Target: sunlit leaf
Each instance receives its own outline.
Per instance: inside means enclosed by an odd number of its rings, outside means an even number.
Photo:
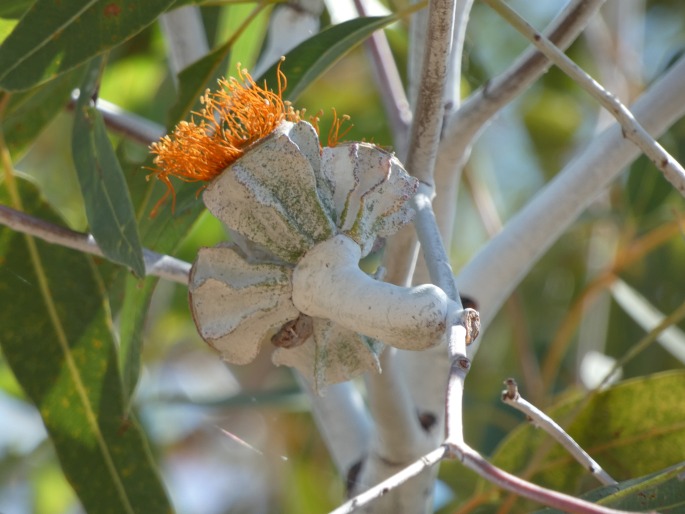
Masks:
[[[545,410],[551,417],[560,423],[575,440],[611,475],[619,481],[651,473],[685,460],[685,404],[682,400],[682,392],[685,388],[685,371],[679,370],[628,380],[593,396],[586,402],[584,397],[577,397]],[[575,494],[597,482],[558,445],[552,445],[531,478],[536,483]],[[514,431],[503,441],[493,457],[493,462],[511,472],[520,473],[549,440],[544,432],[526,424]]]
[[[95,89],[99,74],[98,62],[94,63],[89,69],[76,106],[72,143],[73,158],[85,204],[86,212],[91,232],[108,259],[129,267],[139,276],[144,276],[145,268],[135,215],[125,179],[115,153],[108,138],[102,116],[92,104],[89,93]]]
[[[0,87],[9,90],[27,89],[69,70],[130,38],[152,23],[162,13],[173,4],[175,0],[149,0],[142,2],[119,0],[64,0],[57,2],[50,0],[37,0],[25,14],[12,32],[0,47]]]
[[[0,344],[5,358],[27,395],[39,410],[61,463],[65,475],[74,488],[86,511],[91,514],[152,513],[172,512],[153,460],[145,437],[134,417],[125,417],[115,344],[101,281],[91,259],[78,252],[27,238],[6,228],[0,228],[0,256],[4,265],[0,268]],[[22,182],[21,193],[25,211],[41,218],[60,223],[40,199],[34,187]],[[4,187],[0,192],[0,202],[9,203]]]
[[[398,20],[397,14],[384,17],[368,17],[356,18],[330,27],[308,39],[290,51],[281,67],[287,78],[288,85],[283,98],[294,102],[306,88],[345,54],[362,42],[375,31],[384,27]],[[276,90],[278,85],[277,72],[277,65],[274,65],[261,76],[256,82],[260,85],[265,79],[270,89]]]

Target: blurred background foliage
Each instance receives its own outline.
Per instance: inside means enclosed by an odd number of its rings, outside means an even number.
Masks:
[[[591,351],[618,360],[643,337],[644,331],[608,294],[608,282],[597,281],[615,272],[663,313],[669,314],[684,301],[682,271],[685,258],[683,200],[645,158],[639,158],[538,263],[511,298],[487,332],[468,380],[465,401],[466,437],[470,444],[488,456],[496,452],[503,439],[525,420],[499,401],[502,379],[516,376],[523,394],[545,408],[582,390],[583,357]],[[200,339],[190,318],[185,287],[161,282],[154,294],[144,330],[143,371],[135,402],[177,513],[200,514],[278,512],[303,514],[323,512],[337,506],[344,497],[344,485],[335,470],[290,371],[272,366],[266,351],[250,366],[227,368]],[[454,268],[459,269],[479,247],[583,146],[607,119],[592,100],[554,68],[496,118],[475,147],[457,202],[459,231],[452,251]],[[629,103],[685,49],[685,4],[676,0],[615,0],[607,2],[604,26],[594,26],[570,48],[569,55],[610,87],[619,83],[621,99]],[[37,411],[26,398],[5,361],[0,359],[0,513],[75,514],[82,508],[61,472]],[[99,97],[165,126],[176,94],[166,61],[165,43],[157,23],[110,51]],[[351,116],[354,126],[346,137],[392,147],[390,131],[363,47],[351,51],[305,91],[296,106],[313,115],[323,108],[322,133],[326,134],[332,107]],[[16,169],[35,180],[43,196],[73,230],[86,230],[87,222],[71,156],[72,112],[60,111],[31,145],[13,155]],[[466,95],[507,67],[527,44],[490,10],[475,2],[467,36],[462,90]],[[454,462],[442,466],[436,499],[441,512],[485,512],[494,492]],[[255,18],[233,45],[225,74],[235,74],[236,62],[253,69],[263,47],[272,5]],[[216,5],[201,6],[209,41],[215,46],[226,41],[254,8],[254,4]],[[682,363],[656,343],[621,368],[624,380],[681,368]],[[206,212],[200,216],[174,255],[191,262],[200,246],[212,246],[225,238],[221,225]],[[147,147],[111,132],[110,136],[130,183],[146,179]],[[543,27],[565,2],[510,2],[537,27]],[[385,30],[401,71],[404,75],[408,45],[407,22],[397,22]],[[685,159],[685,121],[680,121],[662,139],[662,144],[682,163]],[[0,40],[7,35],[16,21],[9,5],[0,24]],[[616,26],[617,3],[632,4],[634,15]],[[642,255],[623,267],[616,264],[638,248]],[[610,70],[596,55],[608,51],[612,58]],[[610,47],[598,50],[598,36],[608,36]],[[495,215],[495,224],[482,222],[487,213]],[[586,297],[591,302],[585,312],[578,307]],[[322,25],[330,23],[330,15],[324,9]],[[663,232],[651,247],[645,242]],[[580,486],[555,483],[575,491]],[[389,2],[391,11],[404,2]]]

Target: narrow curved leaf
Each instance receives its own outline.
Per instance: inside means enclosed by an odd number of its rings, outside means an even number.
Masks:
[[[170,202],[163,206],[155,218],[149,218],[149,210],[162,196],[166,188],[157,181],[146,182],[138,164],[127,163],[124,159],[123,163],[127,170],[126,176],[131,194],[138,202],[140,235],[144,246],[165,254],[172,254],[181,242],[204,209],[204,204],[197,198],[198,184],[181,183],[177,189],[177,200],[175,212],[171,213]],[[120,360],[126,395],[133,395],[140,374],[140,364],[143,341],[142,333],[150,301],[159,277],[149,276],[142,282],[129,276],[124,281],[125,292],[119,315],[120,319],[119,333],[120,347]],[[148,188],[154,188],[151,193]]]
[[[143,2],[127,0],[37,0],[26,12],[12,32],[0,47],[0,87],[9,90],[27,89],[67,71],[117,45],[136,34],[152,23],[156,18],[173,4],[175,0],[147,0]]]
[[[685,369],[628,380],[593,396],[587,401],[579,396],[545,410],[549,415],[563,426],[567,431],[614,479],[621,481],[655,472],[685,460],[685,404],[682,400],[682,392],[685,388]],[[550,488],[576,494],[595,485],[596,481],[558,445],[551,445],[531,479],[535,482]],[[545,432],[524,424],[514,431],[503,441],[493,457],[493,463],[513,473],[521,472],[536,454],[546,449],[549,439]]]
[[[125,416],[122,389],[113,337],[101,281],[90,258],[78,252],[36,240],[29,246],[29,238],[0,226],[0,254],[3,264],[0,269],[0,344],[5,358],[21,386],[40,412],[65,474],[89,514],[168,513],[171,508],[153,462],[145,435],[134,418]],[[34,187],[20,181],[24,210],[44,219],[59,223],[55,216],[41,201]],[[6,191],[0,188],[0,201],[8,202]]]
[[[123,172],[108,137],[102,116],[92,103],[89,92],[94,91],[99,75],[99,59],[96,59],[88,71],[76,106],[72,142],[72,149],[74,162],[85,205],[87,217],[92,234],[108,259],[129,267],[140,277],[145,276],[145,268],[135,215],[127,185]]]
[[[288,86],[283,96],[286,100],[295,101],[310,84],[327,70],[338,60],[348,52],[362,42],[374,32],[398,20],[398,14],[382,17],[365,17],[357,18],[329,27],[303,42],[288,53],[285,60],[281,65],[281,69],[287,77]],[[278,85],[277,68],[277,63],[264,73],[256,82],[260,85],[264,80],[271,89],[276,90]]]

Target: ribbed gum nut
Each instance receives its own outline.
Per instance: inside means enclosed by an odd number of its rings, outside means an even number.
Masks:
[[[300,146],[288,135],[293,128],[293,123],[284,122],[282,129],[276,131],[246,151],[245,155],[229,167],[209,185],[203,194],[204,203],[213,214],[231,229],[264,248],[284,262],[294,263],[313,245],[334,235],[337,229],[318,196],[315,169],[319,167],[318,154],[313,154],[307,133],[296,131]],[[300,147],[306,148],[307,153],[301,152]]]
[[[291,269],[273,264],[249,264],[232,246],[224,244],[211,248],[201,249],[191,271],[189,286],[190,305],[192,314],[201,337],[211,346],[218,350],[226,361],[237,364],[245,364],[252,361],[258,353],[263,342],[282,325],[298,317],[299,312],[291,302]]]

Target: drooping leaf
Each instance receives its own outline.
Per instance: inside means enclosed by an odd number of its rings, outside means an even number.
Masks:
[[[4,357],[27,395],[39,410],[65,474],[89,514],[166,513],[172,510],[152,459],[146,438],[134,417],[126,417],[114,340],[101,280],[91,258],[72,250],[27,238],[4,227],[0,227],[0,254],[3,264],[0,269],[0,344]],[[40,199],[35,187],[20,181],[24,210],[40,218],[59,223],[57,218]],[[4,186],[0,191],[0,201],[8,204],[8,196]]]
[[[136,2],[128,0],[64,0],[57,2],[50,0],[36,0],[0,47],[0,87],[9,90],[27,89],[65,72],[119,44],[136,34],[152,23],[156,18],[173,4],[175,0],[148,0],[144,2]]]
[[[96,59],[88,70],[74,114],[74,125],[72,141],[73,158],[86,209],[86,214],[92,234],[108,259],[129,267],[139,276],[144,276],[145,268],[135,215],[126,182],[119,162],[108,138],[102,117],[92,102],[90,96],[96,87],[100,70],[99,63],[100,59]]]
[[[158,282],[157,277],[149,277],[142,282],[131,277],[125,277],[125,291],[124,300],[120,312],[120,328],[119,332],[120,348],[120,362],[125,395],[130,402],[140,377],[141,365],[141,358],[143,343],[143,330],[152,295]]]
[[[231,44],[230,40],[227,44],[221,45],[180,72],[178,76],[178,93],[176,102],[170,110],[168,124],[170,128],[174,126],[192,111],[199,110],[200,105],[199,98],[204,92],[206,88],[216,88],[216,81],[222,74],[226,67]]]
[[[204,209],[204,204],[197,197],[198,185],[182,183],[177,189],[176,209],[172,214],[169,202],[162,206],[154,219],[149,216],[151,209],[164,193],[165,187],[157,181],[145,181],[146,172],[138,164],[128,163],[124,160],[123,165],[127,168],[126,179],[132,196],[136,201],[139,220],[139,231],[144,246],[163,254],[173,254]],[[150,300],[159,279],[153,276],[147,277],[143,282],[129,276],[123,279],[125,293],[121,304],[119,333],[120,347],[120,360],[126,395],[131,395],[134,391],[139,378],[141,354],[143,341],[142,333]]]
[[[679,370],[629,380],[594,395],[587,401],[579,396],[545,410],[614,478],[620,481],[651,473],[685,460],[685,402],[680,398],[685,387],[685,371]],[[595,485],[596,481],[559,446],[552,444],[531,478],[535,482],[550,488],[576,494]],[[521,472],[539,452],[546,451],[549,439],[544,432],[526,424],[514,431],[502,442],[492,459],[495,464],[515,474]]]
[[[12,94],[4,112],[2,126],[5,137],[5,141],[15,161],[27,150],[29,146],[54,117],[62,111],[69,101],[71,93],[81,82],[85,71],[83,67],[79,67],[47,83],[28,90]]]
[[[363,41],[375,31],[384,27],[398,20],[397,14],[383,17],[365,17],[357,18],[329,27],[303,42],[288,53],[281,67],[287,78],[288,85],[283,98],[294,102],[306,88],[344,55]],[[261,85],[265,79],[270,89],[278,90],[277,63],[264,73],[256,82]]]

